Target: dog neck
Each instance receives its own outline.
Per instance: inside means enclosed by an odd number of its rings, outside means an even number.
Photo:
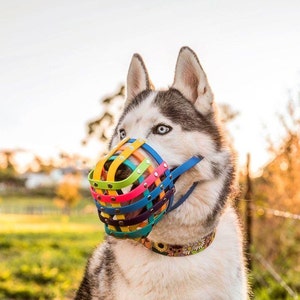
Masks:
[[[196,242],[183,245],[171,244],[163,243],[159,242],[159,243],[152,241],[148,238],[142,238],[139,242],[143,244],[147,249],[151,250],[156,253],[167,256],[174,257],[179,257],[192,255],[201,252],[211,245],[215,237],[215,229],[214,231],[202,238],[198,241]]]
[[[230,188],[232,181],[232,165],[227,164],[222,171],[222,175],[213,177],[207,180],[201,180],[196,187],[185,203],[168,214],[157,224],[153,228],[148,237],[151,241],[160,242],[168,244],[190,244],[198,241],[212,232],[217,228],[220,218],[225,208],[228,204],[228,199],[230,196]],[[196,173],[183,174],[176,184],[177,196],[175,203],[184,195],[191,186],[191,178],[198,179]]]

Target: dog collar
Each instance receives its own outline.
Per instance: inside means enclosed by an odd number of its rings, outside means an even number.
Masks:
[[[211,245],[215,237],[215,235],[216,231],[214,229],[214,231],[196,242],[184,245],[176,245],[158,242],[154,242],[147,238],[142,238],[139,242],[148,249],[149,249],[156,253],[167,256],[176,257],[180,257],[192,255],[201,252]]]

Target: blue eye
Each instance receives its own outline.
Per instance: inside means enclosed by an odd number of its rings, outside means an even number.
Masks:
[[[172,127],[164,124],[159,124],[157,125],[152,128],[152,132],[153,134],[164,135],[168,133],[172,130]]]
[[[121,140],[125,138],[126,137],[126,133],[125,129],[120,129],[119,132],[119,136]]]

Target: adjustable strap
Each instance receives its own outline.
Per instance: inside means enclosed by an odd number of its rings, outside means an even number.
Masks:
[[[193,167],[202,160],[203,160],[203,156],[193,156],[188,160],[171,172],[173,179],[174,180],[185,172]],[[187,192],[173,205],[174,196],[171,197],[167,210],[167,213],[175,209],[185,202],[197,186],[198,182],[194,182]]]
[[[194,182],[193,184],[185,194],[172,206],[169,206],[167,210],[167,214],[168,213],[175,209],[185,202],[187,199],[192,193],[196,187],[199,182]]]
[[[173,177],[174,180],[176,178],[185,172],[190,169],[202,160],[203,160],[203,157],[201,156],[193,156],[181,165],[179,166],[174,170],[171,173]]]

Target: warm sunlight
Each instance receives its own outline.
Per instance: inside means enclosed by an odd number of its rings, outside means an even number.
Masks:
[[[249,285],[255,299],[298,299],[300,294],[300,188],[300,1],[247,1],[178,1],[141,0],[83,1],[24,1],[12,0],[0,2],[1,29],[0,66],[1,97],[0,126],[0,299],[73,299],[83,276],[87,259],[99,243],[105,245],[104,232],[128,238],[142,230],[131,242],[141,239],[144,246],[152,251],[146,263],[141,255],[142,268],[134,258],[125,263],[117,256],[124,250],[124,256],[136,258],[139,245],[128,256],[129,243],[110,257],[119,259],[118,270],[143,287],[152,270],[147,263],[159,252],[175,255],[187,249],[191,252],[215,245],[189,259],[192,267],[187,273],[183,266],[170,268],[162,258],[157,270],[163,279],[160,286],[173,285],[167,279],[184,272],[189,281],[171,290],[189,288],[191,299],[209,299],[200,293],[201,287],[212,284],[214,294],[222,286],[231,286],[217,299],[243,299],[240,295],[233,298],[234,286],[247,294],[241,283],[242,273],[238,273],[233,284],[222,283],[222,273],[231,274],[243,269],[242,251],[249,271]],[[152,162],[147,156],[151,141],[139,152],[134,147],[135,158],[127,157],[124,163],[116,163],[119,152],[113,153],[100,171],[93,168],[104,155],[125,102],[126,94],[128,103],[133,103],[125,113],[133,113],[115,130],[116,140],[129,132],[141,132],[149,122],[146,136],[155,144],[155,136],[166,136],[170,132],[177,134],[166,142],[156,142],[155,150],[160,158],[142,172],[140,157]],[[176,181],[171,178],[184,156],[206,156],[199,167],[194,165]],[[210,100],[212,92],[230,145],[223,148],[223,136],[218,132]],[[148,93],[154,87],[164,90],[173,87],[171,96],[153,104]],[[205,276],[199,275],[201,256],[217,269],[208,268]],[[180,203],[184,203],[175,212],[169,212],[170,203]],[[145,278],[134,271],[149,267]],[[232,258],[227,270],[225,265],[227,249]],[[187,99],[195,110],[180,107]],[[161,175],[162,161],[171,164]],[[219,249],[218,253],[207,259],[207,252]],[[240,221],[225,219],[236,213]],[[117,186],[125,179],[130,183],[124,187]],[[218,271],[220,259],[225,270]],[[237,226],[222,228],[225,223]],[[227,213],[232,204],[235,212]],[[134,110],[141,103],[146,107]],[[126,269],[131,262],[134,269]],[[242,255],[234,253],[239,248]],[[171,270],[166,277],[164,270]]]
[[[126,79],[126,71],[131,54],[140,52],[150,66],[149,72],[155,86],[165,88],[172,83],[172,74],[178,49],[184,45],[190,45],[195,49],[210,79],[217,103],[227,103],[240,114],[230,128],[243,165],[247,151],[252,153],[253,171],[257,170],[268,161],[266,136],[276,140],[280,131],[276,114],[282,112],[287,101],[289,89],[297,89],[299,82],[300,49],[298,7],[297,1],[291,1],[289,6],[279,2],[275,5],[259,1],[248,3],[232,2],[233,10],[223,2],[213,5],[208,2],[201,2],[182,5],[180,1],[173,1],[171,14],[167,2],[156,6],[156,2],[135,4],[125,15],[126,1],[118,5],[74,2],[70,13],[68,5],[62,5],[59,10],[62,17],[53,23],[52,16],[56,14],[56,8],[53,4],[37,5],[33,4],[25,9],[22,5],[15,6],[12,2],[1,3],[2,11],[6,16],[2,34],[6,42],[0,49],[2,60],[1,75],[1,100],[6,109],[0,111],[1,147],[12,149],[20,147],[42,156],[54,156],[61,151],[81,153],[85,151],[80,142],[86,135],[85,123],[96,116],[101,110],[98,99],[114,92]],[[164,18],[164,26],[150,20]],[[187,16],[183,26],[177,19]]]

